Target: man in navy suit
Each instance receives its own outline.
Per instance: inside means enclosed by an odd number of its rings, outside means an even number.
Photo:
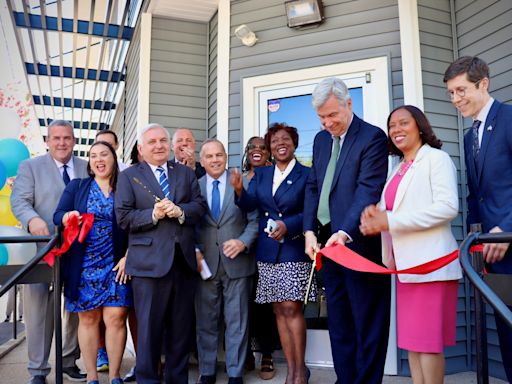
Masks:
[[[469,192],[467,197],[468,207],[467,225],[481,222],[483,232],[512,232],[512,106],[500,103],[492,98],[488,93],[490,81],[488,65],[480,57],[460,57],[446,69],[443,81],[447,84],[448,93],[453,104],[462,115],[473,120],[473,125],[464,138],[464,147],[468,188]],[[484,244],[483,253],[487,269],[495,273],[512,274],[512,251],[509,243]],[[512,330],[504,323],[500,317],[496,315],[496,322],[503,362],[508,380],[512,383]]]
[[[171,145],[168,130],[157,124],[150,124],[142,129],[138,136],[139,150],[145,161],[129,168],[119,175],[115,203],[118,224],[129,233],[129,246],[125,272],[132,277],[135,310],[138,322],[138,344],[136,362],[138,383],[161,383],[158,373],[162,343],[165,348],[166,363],[164,375],[165,383],[188,384],[188,356],[193,327],[194,309],[194,294],[198,278],[194,242],[194,228],[206,211],[206,206],[193,170],[181,164],[171,165],[168,161]]]
[[[374,262],[381,263],[380,237],[364,237],[359,230],[360,215],[366,205],[378,203],[386,179],[387,171],[387,139],[384,131],[362,120],[352,113],[352,102],[346,85],[340,79],[328,78],[319,83],[313,92],[312,101],[324,129],[316,135],[313,148],[313,162],[306,188],[304,215],[304,229],[306,241],[306,253],[311,257],[321,244],[327,246],[338,243],[343,244]],[[334,365],[339,383],[380,383],[383,377],[389,330],[390,302],[390,280],[388,276],[357,272],[345,268],[328,259],[324,259],[323,277],[327,298],[328,324]]]

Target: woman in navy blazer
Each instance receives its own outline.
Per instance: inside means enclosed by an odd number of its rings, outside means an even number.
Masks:
[[[114,194],[118,171],[118,166],[115,152],[111,145],[100,140],[91,146],[88,167],[89,179],[73,179],[66,187],[54,215],[54,224],[66,226],[71,216],[86,213],[94,213],[94,222],[91,230],[82,245],[76,240],[62,259],[62,276],[66,301],[66,310],[79,313],[78,337],[89,384],[98,384],[98,377],[96,367],[96,359],[100,334],[100,324],[102,317],[106,327],[106,343],[109,359],[109,376],[112,384],[122,383],[119,370],[126,340],[126,320],[128,307],[132,306],[131,286],[126,285],[127,277],[124,273],[125,254],[127,246],[126,235],[117,225],[114,209]]]
[[[275,161],[275,166],[257,168],[246,192],[243,187],[241,174],[237,172],[232,173],[231,181],[236,193],[236,204],[247,212],[258,208],[260,216],[256,255],[259,276],[257,286],[256,303],[272,303],[276,316],[279,333],[288,368],[286,383],[293,384],[308,382],[309,374],[304,362],[306,338],[306,326],[302,311],[302,302],[305,298],[306,288],[311,267],[311,261],[304,251],[305,247],[302,232],[305,187],[310,169],[302,165],[295,159],[295,150],[298,145],[298,136],[297,129],[283,124],[272,124],[265,136],[265,142]],[[316,291],[313,287],[309,300],[316,300]]]

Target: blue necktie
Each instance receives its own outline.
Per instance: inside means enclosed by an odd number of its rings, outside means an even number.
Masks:
[[[65,163],[63,166],[63,173],[62,177],[65,184],[67,186],[70,181],[70,177],[67,171],[68,166]]]
[[[219,182],[218,180],[214,180],[212,184],[213,185],[211,207],[212,215],[217,222],[220,216],[220,196],[219,187],[218,189]]]
[[[473,137],[472,144],[473,156],[476,163],[478,161],[479,149],[480,149],[478,132],[481,121],[476,119],[473,123],[472,128],[472,139]]]
[[[165,197],[170,199],[170,189],[167,177],[163,168],[161,166],[156,169],[159,173],[159,183],[162,191]]]

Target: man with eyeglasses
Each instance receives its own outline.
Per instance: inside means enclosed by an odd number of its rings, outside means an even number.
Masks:
[[[469,194],[467,195],[468,211],[467,226],[474,223],[481,223],[483,232],[512,232],[512,106],[498,102],[489,95],[490,78],[488,65],[480,58],[467,56],[460,58],[451,64],[446,71],[443,79],[447,86],[447,92],[453,104],[463,117],[473,119],[473,125],[464,136],[464,146]],[[509,243],[484,244],[483,253],[487,270],[502,274],[512,274],[512,249]],[[512,383],[512,331],[500,317],[496,315],[496,321],[503,362],[508,380]]]

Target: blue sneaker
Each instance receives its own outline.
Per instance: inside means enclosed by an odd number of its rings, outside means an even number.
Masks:
[[[113,378],[111,382],[111,384],[123,384],[123,380],[120,378]]]
[[[108,371],[109,367],[108,356],[105,348],[103,347],[102,347],[98,349],[97,356],[97,371],[100,372],[104,372]]]

